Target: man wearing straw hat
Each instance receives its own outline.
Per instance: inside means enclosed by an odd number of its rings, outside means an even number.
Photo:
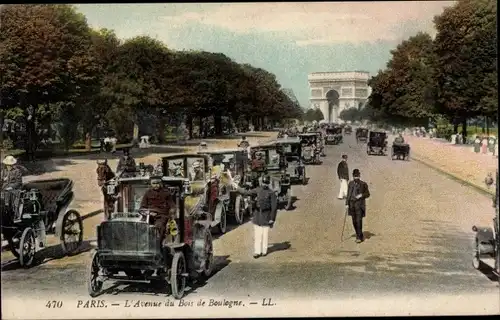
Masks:
[[[19,199],[19,190],[22,186],[22,175],[23,173],[20,167],[16,166],[17,162],[17,159],[10,155],[9,155],[4,158],[2,162],[5,166],[5,170],[2,170],[2,193],[4,193],[5,205],[7,207],[11,210],[16,210]]]

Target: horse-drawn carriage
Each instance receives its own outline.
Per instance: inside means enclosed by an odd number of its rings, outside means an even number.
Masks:
[[[362,142],[366,142],[368,138],[369,130],[366,128],[357,128],[356,131],[356,139],[357,143]]]
[[[73,182],[69,179],[53,179],[49,180],[41,180],[24,183],[20,191],[1,191],[2,224],[1,228],[4,239],[8,241],[8,246],[13,255],[19,260],[19,264],[25,268],[43,262],[42,249],[46,248],[48,234],[54,234],[60,239],[63,252],[70,255],[76,252],[83,240],[83,226],[82,219],[78,211],[69,208],[73,198]],[[11,201],[5,201],[8,196]],[[6,202],[12,204],[7,207]]]
[[[338,126],[331,126],[327,128],[326,129],[326,136],[325,143],[328,144],[332,144],[334,145],[342,143],[343,139],[342,131],[342,127]]]
[[[410,151],[410,147],[409,144],[405,143],[393,143],[392,148],[391,158],[393,161],[396,157],[396,159],[409,160]]]
[[[194,212],[186,210],[185,201],[186,197],[191,194],[191,187],[189,179],[163,176],[161,180],[164,188],[168,189],[173,198],[174,208],[175,213],[168,220],[163,237],[159,234],[159,229],[152,223],[155,213],[147,208],[140,208],[142,198],[149,188],[150,180],[149,176],[137,176],[135,177],[116,178],[107,182],[106,187],[108,194],[114,196],[116,200],[109,220],[103,222],[97,226],[97,249],[94,253],[88,271],[88,278],[87,283],[89,296],[95,297],[103,292],[103,283],[108,280],[114,280],[122,282],[149,283],[155,281],[169,285],[173,295],[177,300],[183,297],[187,281],[202,276],[207,277],[211,275],[213,264],[213,251],[212,238],[210,230],[211,222],[204,211],[199,210]]]
[[[211,168],[220,167],[220,199],[225,207],[225,211],[233,216],[237,224],[242,224],[244,221],[244,214],[248,211],[250,200],[250,198],[237,193],[234,187],[233,182],[242,187],[247,174],[248,160],[248,154],[245,150],[239,149],[221,149],[219,150],[206,150],[198,152],[200,154],[205,154],[211,157]]]
[[[266,164],[266,169],[262,174],[268,174],[271,179],[271,183],[270,187],[275,191],[278,199],[278,204],[281,208],[284,204],[286,210],[290,210],[292,207],[293,198],[292,197],[291,180],[290,175],[286,173],[286,169],[284,167],[284,159],[280,155],[276,142],[276,141],[252,147],[251,150],[252,157],[255,157],[256,152],[260,152],[265,160]],[[255,208],[255,202],[252,203],[252,208]]]
[[[497,169],[496,176],[496,191],[493,200],[493,205],[495,212],[495,216],[493,219],[493,226],[488,227],[484,226],[473,226],[472,229],[475,232],[473,258],[472,262],[475,269],[480,269],[484,266],[488,265],[496,276],[500,284],[500,225],[499,202],[499,173]]]
[[[370,131],[369,133],[369,137],[367,145],[367,154],[369,155],[376,154],[381,155],[385,155],[387,150],[387,135],[385,131]]]
[[[192,193],[186,197],[186,206],[188,210],[197,211],[201,210],[205,211],[211,222],[211,227],[216,228],[218,232],[222,234],[226,232],[227,226],[227,213],[229,200],[222,196],[220,180],[220,168],[213,168],[210,163],[211,159],[209,155],[203,154],[180,154],[167,156],[162,158],[163,164],[164,176],[168,176],[188,179],[191,185]]]
[[[321,152],[321,147],[319,143],[318,133],[317,135],[315,132],[300,134],[299,136],[302,146],[302,158],[305,164],[321,164],[321,158],[320,160]]]
[[[307,184],[306,169],[301,156],[301,143],[300,139],[296,138],[290,138],[286,139],[280,139],[276,140],[276,145],[277,151],[280,156],[281,161],[281,168],[286,168],[286,173],[289,175],[292,182],[299,181],[303,184]]]

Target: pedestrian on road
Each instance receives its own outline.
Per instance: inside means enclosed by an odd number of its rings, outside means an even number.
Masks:
[[[257,208],[253,216],[252,221],[254,225],[254,259],[267,255],[268,247],[268,241],[269,229],[273,227],[276,219],[277,211],[277,197],[274,191],[270,189],[270,177],[266,175],[262,177],[262,185],[250,190],[246,190],[238,187],[236,183],[233,184],[237,191],[237,192],[247,196],[256,196]]]
[[[348,158],[346,154],[342,155],[342,160],[339,162],[337,170],[338,177],[340,181],[340,188],[339,192],[338,199],[345,199],[347,195],[348,187],[349,175],[349,171],[347,161]]]
[[[346,203],[346,208],[348,211],[348,215],[352,217],[353,224],[356,234],[356,242],[360,243],[364,241],[364,237],[362,229],[362,221],[365,216],[366,212],[366,203],[365,199],[369,198],[370,194],[367,183],[360,179],[360,171],[357,169],[353,169],[353,181],[349,181]]]

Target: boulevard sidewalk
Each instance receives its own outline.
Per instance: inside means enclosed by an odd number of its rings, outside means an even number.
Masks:
[[[477,188],[489,193],[494,194],[494,186],[487,188],[484,182],[484,180],[488,173],[492,173],[495,179],[495,173],[498,168],[498,158],[490,153],[486,154],[478,154],[473,152],[471,145],[453,145],[446,141],[439,139],[421,138],[405,134],[404,138],[411,148],[410,157],[418,161],[423,162],[454,177],[467,182]]]

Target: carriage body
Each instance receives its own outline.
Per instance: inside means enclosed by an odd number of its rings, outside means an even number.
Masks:
[[[250,198],[238,194],[236,189],[233,185],[234,182],[239,187],[244,187],[247,175],[248,161],[248,152],[240,148],[236,149],[227,149],[207,150],[199,151],[198,153],[210,156],[210,162],[211,168],[220,168],[220,179],[219,198],[223,205],[226,213],[230,214],[238,225],[243,224],[245,214],[249,213]]]
[[[342,131],[342,127],[338,126],[334,126],[336,127],[330,127],[326,128],[326,136],[325,143],[329,145],[335,145],[341,143],[342,143],[343,139]]]
[[[201,275],[208,276],[212,273],[213,257],[213,248],[210,230],[210,222],[204,214],[199,212],[193,213],[185,211],[185,198],[191,194],[192,189],[188,179],[177,177],[162,176],[163,188],[168,189],[173,198],[176,208],[175,218],[168,220],[163,242],[156,226],[152,225],[152,217],[149,211],[142,212],[139,210],[142,199],[149,187],[150,177],[139,175],[134,177],[126,177],[114,179],[107,184],[107,192],[116,198],[114,209],[109,220],[103,221],[97,228],[97,249],[94,253],[89,269],[88,288],[89,293],[93,298],[102,292],[103,283],[108,280],[113,280],[129,282],[138,282],[167,281],[175,298],[180,299],[184,293],[186,281]]]
[[[356,131],[356,139],[358,143],[361,142],[366,142],[368,138],[369,130],[366,128],[357,128]]]
[[[310,133],[300,134],[299,136],[302,146],[302,156],[304,163],[309,164],[321,164],[320,156],[321,152],[321,148],[318,135],[316,132],[308,132]]]
[[[497,277],[500,284],[500,224],[499,201],[499,172],[497,168],[496,177],[496,182],[495,180],[496,188],[495,194],[493,197],[493,207],[495,211],[495,215],[492,222],[493,226],[473,226],[472,229],[475,233],[473,245],[473,258],[472,260],[474,269],[482,269],[487,265]]]
[[[396,159],[409,160],[410,152],[410,148],[409,144],[403,143],[393,143],[392,148],[391,158],[392,160]]]
[[[369,134],[367,146],[367,154],[369,155],[376,154],[381,155],[385,155],[387,151],[387,136],[386,132],[382,131],[370,131]]]
[[[281,169],[285,169],[286,174],[288,174],[292,183],[295,182],[300,182],[305,185],[307,182],[306,173],[306,169],[303,160],[301,156],[302,152],[301,150],[302,148],[300,140],[296,138],[292,139],[278,139],[276,142],[277,147],[277,151],[282,159],[282,164]]]
[[[79,211],[69,208],[73,198],[73,182],[69,179],[52,179],[48,180],[41,180],[24,183],[21,189],[16,191],[17,196],[13,199],[15,203],[11,210],[2,210],[2,233],[8,242],[9,249],[18,260],[22,267],[30,267],[44,260],[42,249],[47,245],[47,235],[54,235],[59,238],[64,254],[71,255],[78,250],[83,240],[83,223]],[[2,197],[6,196],[2,191]],[[2,202],[6,200],[2,198]]]

